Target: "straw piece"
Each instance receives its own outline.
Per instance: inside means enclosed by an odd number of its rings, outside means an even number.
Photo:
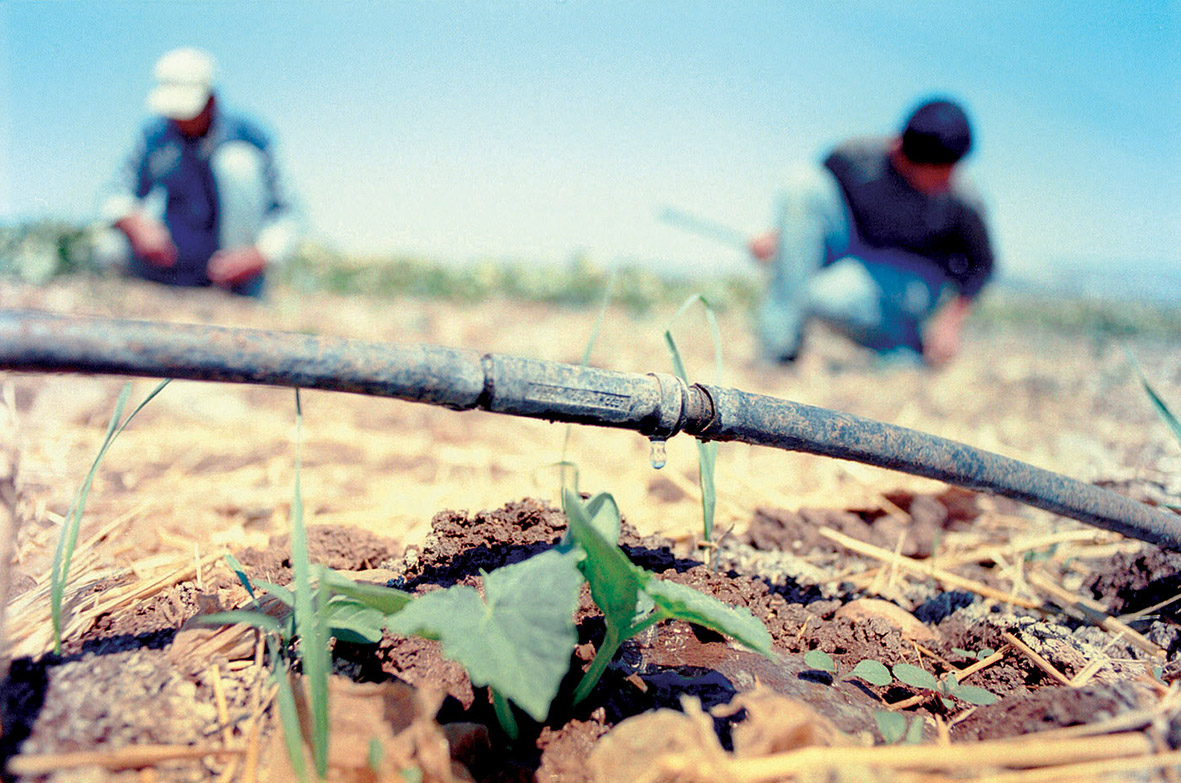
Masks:
[[[1131,644],[1156,657],[1164,658],[1166,654],[1164,650],[1124,623],[1109,615],[1103,606],[1091,599],[1074,594],[1054,582],[1045,575],[1036,571],[1032,571],[1027,575],[1031,585],[1047,594],[1052,601],[1067,609],[1074,609],[1080,612],[1090,621],[1112,633],[1123,634]]]
[[[939,569],[933,569],[917,559],[899,555],[896,559],[891,551],[861,541],[828,528],[818,528],[818,534],[852,551],[886,562],[894,561],[901,567],[921,577],[931,577],[950,586],[971,591],[983,596],[1014,605],[1032,609],[1040,608],[1040,604],[990,587],[970,579]]]
[[[1102,775],[1123,772],[1139,772],[1170,767],[1181,768],[1181,751],[1170,751],[1141,757],[1104,760],[999,774],[988,776],[989,783],[1046,783],[1050,781],[1064,781],[1068,783],[1090,780],[1099,780]]]
[[[1124,733],[1106,736],[1058,741],[1019,744],[993,741],[947,745],[892,746],[868,748],[846,747],[811,747],[754,759],[741,759],[730,763],[726,779],[733,783],[763,783],[802,773],[863,767],[899,770],[919,770],[976,771],[991,767],[1048,767],[1056,765],[1151,755],[1154,750],[1151,739],[1140,733]]]
[[[961,682],[969,676],[1000,661],[1008,650],[1010,645],[1005,645],[991,655],[963,669],[955,670],[957,681]]]
[[[1010,632],[1005,631],[1002,636],[1006,641],[1029,658],[1037,667],[1061,684],[1069,686],[1071,681],[1047,660]]]
[[[1103,536],[1102,531],[1092,530],[1070,530],[1028,539],[1018,539],[1009,544],[1001,545],[991,544],[975,549],[943,557],[943,563],[945,567],[993,560],[995,556],[1014,555],[1045,548],[1057,544],[1077,542],[1094,542]]]
[[[219,668],[216,663],[210,666],[210,680],[215,699],[219,723],[221,727],[223,743],[228,747],[232,741],[232,732],[224,690]]]
[[[206,747],[187,745],[141,745],[106,751],[87,751],[15,756],[8,760],[7,773],[17,776],[32,776],[49,774],[57,770],[88,766],[97,766],[109,769],[130,769],[153,766],[166,761],[203,758],[209,756],[229,756],[243,753],[245,749],[237,747]]]

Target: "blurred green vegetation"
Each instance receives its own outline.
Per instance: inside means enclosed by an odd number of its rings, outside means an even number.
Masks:
[[[574,307],[593,307],[599,303],[612,270],[581,254],[562,265],[542,265],[510,260],[489,260],[459,265],[402,256],[382,257],[346,256],[320,244],[304,243],[296,257],[277,274],[276,282],[300,291],[383,298],[425,298],[467,303],[499,299],[545,302]],[[989,288],[972,318],[983,329],[1012,325],[1101,338],[1140,335],[1171,337],[1181,334],[1181,307],[1154,303],[1057,296],[1047,292],[1024,292],[996,285]],[[93,229],[54,219],[0,226],[0,277],[15,278],[40,285],[62,275],[111,275],[96,262]],[[693,294],[702,294],[719,311],[752,309],[760,299],[761,285],[755,276],[743,274],[700,279],[662,274],[634,266],[616,268],[613,301],[637,315],[677,305]]]

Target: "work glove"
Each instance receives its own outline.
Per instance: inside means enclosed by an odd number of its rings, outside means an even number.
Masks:
[[[115,223],[116,227],[126,235],[134,254],[146,262],[158,267],[167,268],[174,266],[177,260],[177,250],[167,227],[163,222],[139,212],[135,212],[124,217]]]
[[[214,253],[207,266],[207,275],[214,284],[228,288],[246,281],[260,274],[266,266],[266,260],[255,246],[244,246],[220,250]]]
[[[748,249],[751,255],[760,262],[766,263],[774,257],[778,249],[779,241],[779,235],[777,231],[772,231],[751,239],[748,244]]]

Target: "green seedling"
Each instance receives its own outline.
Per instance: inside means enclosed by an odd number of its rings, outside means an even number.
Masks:
[[[986,647],[974,652],[963,648],[953,647],[952,652],[970,660],[981,661],[995,654],[995,650]]]
[[[766,628],[745,608],[735,609],[688,587],[660,579],[631,563],[616,542],[621,523],[616,505],[609,495],[600,495],[585,503],[567,490],[563,504],[569,519],[571,540],[586,553],[578,566],[588,582],[592,597],[604,615],[606,627],[605,636],[590,666],[575,691],[574,702],[578,703],[589,695],[623,642],[663,620],[679,619],[728,635],[751,650],[772,656],[771,637]]]
[[[878,710],[873,713],[875,721],[882,736],[887,744],[901,743],[906,744],[917,744],[921,741],[924,719],[917,715],[912,719],[908,727],[905,716],[897,712]]]
[[[461,585],[421,595],[388,619],[389,631],[405,636],[414,635],[441,641],[444,655],[464,665],[474,685],[491,687],[495,700],[510,699],[536,720],[543,722],[565,674],[578,636],[573,622],[581,581],[578,569],[579,552],[549,550],[527,560],[484,574],[483,596],[473,587]],[[494,704],[505,731],[513,735],[511,714],[506,703]]]
[[[860,661],[848,672],[838,677],[837,672],[838,668],[836,662],[826,652],[816,649],[805,654],[804,659],[805,664],[816,670],[828,673],[836,679],[844,679],[859,678],[872,685],[883,687],[889,684],[892,680],[890,673],[885,665],[875,660],[869,659]]]
[[[666,326],[664,333],[664,339],[669,351],[676,375],[687,384],[689,383],[687,372],[681,355],[672,336],[671,330],[675,321],[695,303],[700,302],[705,310],[705,318],[711,330],[714,346],[716,383],[721,385],[723,376],[722,354],[720,333],[714,308],[707,299],[699,294],[695,294],[687,299],[674,314]],[[712,541],[716,502],[715,471],[718,447],[716,442],[697,439],[696,443],[699,467],[699,483],[702,493],[703,539],[708,542]]]
[[[893,675],[901,682],[937,695],[945,708],[953,709],[952,697],[974,705],[986,706],[997,702],[996,696],[984,689],[974,686],[960,684],[954,673],[948,673],[941,680],[925,670],[911,664],[901,663],[893,666]]]
[[[83,482],[76,492],[63,524],[62,532],[56,548],[51,573],[51,612],[54,634],[54,649],[59,655],[62,651],[62,607],[71,561],[77,542],[81,521],[87,500],[100,463],[115,440],[135,417],[170,381],[166,379],[153,389],[126,418],[119,422],[131,392],[131,383],[125,384],[118,398],[102,444]]]
[[[1127,349],[1128,356],[1135,370],[1143,388],[1156,412],[1172,432],[1175,438],[1181,443],[1181,423],[1151,385],[1143,371],[1130,349]]]

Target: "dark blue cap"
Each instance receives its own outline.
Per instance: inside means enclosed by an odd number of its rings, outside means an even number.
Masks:
[[[923,103],[910,115],[902,134],[902,151],[907,158],[915,163],[950,164],[958,161],[968,153],[971,147],[971,131],[969,121],[963,109],[951,100],[939,99]]]

